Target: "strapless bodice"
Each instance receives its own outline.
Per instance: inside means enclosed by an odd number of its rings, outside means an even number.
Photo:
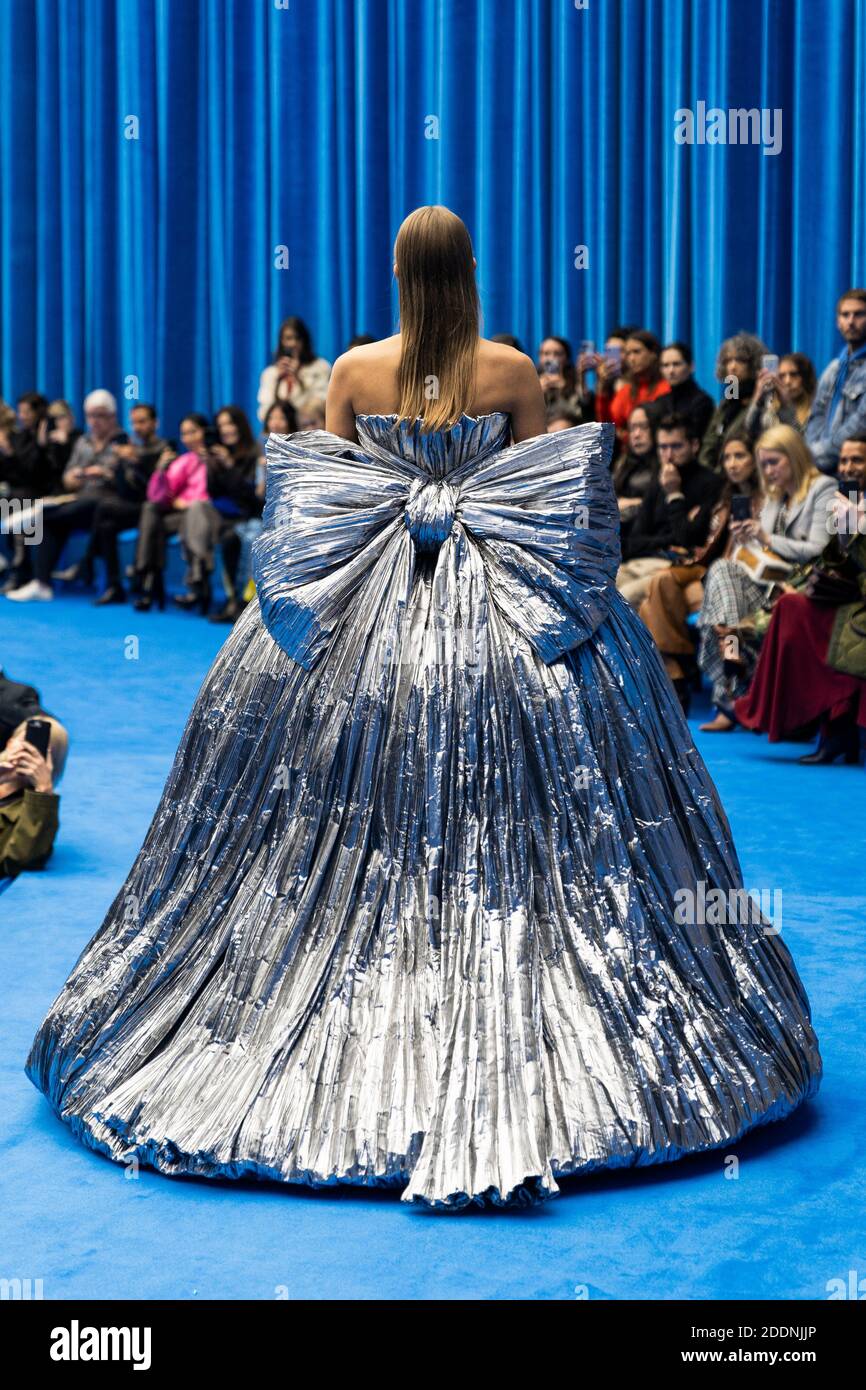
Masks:
[[[426,433],[422,431],[423,417],[418,417],[415,421],[401,420],[398,424],[396,412],[385,414],[357,414],[355,418],[361,448],[372,445],[417,465],[434,477],[444,477],[454,469],[472,459],[481,457],[507,446],[510,440],[510,415],[502,410],[472,417],[464,413],[454,425]]]

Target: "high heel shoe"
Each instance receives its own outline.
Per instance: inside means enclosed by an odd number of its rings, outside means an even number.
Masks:
[[[161,569],[145,571],[141,581],[141,593],[132,606],[138,611],[150,611],[155,600],[160,611],[164,611],[165,603],[164,574]]]
[[[860,757],[859,736],[857,726],[846,722],[843,727],[833,728],[831,724],[821,731],[818,748],[811,753],[801,756],[797,761],[803,765],[830,765],[841,759],[845,765],[854,765],[859,763]]]
[[[201,580],[194,581],[191,590],[183,594],[173,595],[173,601],[180,607],[190,612],[197,608],[204,616],[209,612],[212,596],[210,578],[208,576]]]

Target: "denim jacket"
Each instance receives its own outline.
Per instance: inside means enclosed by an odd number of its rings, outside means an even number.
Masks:
[[[816,466],[823,472],[833,475],[836,471],[841,444],[854,434],[866,429],[866,356],[860,358],[849,366],[839,405],[834,417],[832,429],[829,428],[828,416],[838,372],[847,353],[847,348],[843,356],[833,359],[821,374],[812,408],[803,434],[814,457]]]

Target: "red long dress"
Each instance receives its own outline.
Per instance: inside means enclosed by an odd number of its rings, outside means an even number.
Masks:
[[[743,727],[767,733],[771,742],[782,740],[821,717],[835,719],[854,709],[858,724],[866,728],[866,681],[837,671],[826,664],[826,656],[836,614],[836,608],[817,603],[802,593],[783,594],[775,605],[752,682],[747,692],[734,703],[734,714]]]

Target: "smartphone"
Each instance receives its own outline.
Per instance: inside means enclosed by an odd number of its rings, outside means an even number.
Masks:
[[[749,520],[751,516],[751,500],[747,495],[737,494],[731,498],[731,520],[735,522],[740,522]]]
[[[775,375],[779,372],[780,358],[776,355],[768,354],[762,356],[761,362],[763,370]]]
[[[51,726],[49,721],[41,718],[31,718],[27,720],[25,738],[40,753],[43,758],[47,757],[47,753],[50,741]]]
[[[548,358],[543,361],[542,366],[542,372],[545,374],[558,374],[559,370],[559,365],[557,360]]]
[[[618,346],[607,347],[604,354],[605,360],[616,369],[620,371],[622,359],[622,349]]]
[[[595,355],[595,343],[591,340],[583,340],[580,345],[580,357]]]

